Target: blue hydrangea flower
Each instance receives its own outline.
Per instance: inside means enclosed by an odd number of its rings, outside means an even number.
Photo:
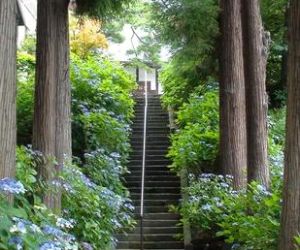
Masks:
[[[26,190],[25,189],[22,183],[11,178],[5,178],[0,180],[0,192],[3,192],[12,194],[16,194],[25,193]]]
[[[208,204],[204,204],[206,205],[202,205],[201,209],[202,207],[202,210],[209,211],[212,209],[212,206]]]
[[[70,229],[74,227],[75,221],[71,219],[69,220],[62,218],[57,218],[56,222],[56,226],[57,226],[63,229]]]
[[[115,152],[114,152],[110,154],[111,157],[115,159],[119,159],[121,157],[119,153]]]
[[[16,246],[14,247],[18,250],[22,250],[23,248],[23,241],[21,237],[17,236],[12,236],[14,237],[10,238],[8,244],[9,242],[9,246],[10,245]]]
[[[17,228],[18,231],[22,230],[25,231],[24,229],[28,229],[33,233],[40,233],[41,231],[40,227],[28,220],[16,217],[14,217],[13,216],[12,221],[16,223],[15,225],[15,229]]]
[[[45,242],[40,245],[39,250],[61,250],[64,248],[62,248],[60,243],[59,242],[49,241],[47,242]]]
[[[57,239],[64,241],[75,241],[75,237],[73,235],[69,234],[68,234],[57,228],[47,225],[45,226],[43,226],[42,231],[46,234],[54,236]]]

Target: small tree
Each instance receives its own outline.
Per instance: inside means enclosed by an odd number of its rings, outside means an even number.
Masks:
[[[17,4],[16,0],[1,0],[0,3],[0,73],[0,179],[4,177],[10,177],[14,176],[15,168],[15,159],[16,137],[16,99],[15,101],[16,93],[16,34],[17,30],[16,17]]]

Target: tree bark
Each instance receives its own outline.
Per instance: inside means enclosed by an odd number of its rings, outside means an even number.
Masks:
[[[252,0],[250,1],[244,0],[242,6],[242,10],[244,53],[245,87],[246,85],[246,114],[247,136],[247,164],[248,182],[256,181],[268,187],[269,183],[269,174],[267,148],[267,115],[268,105],[266,89],[266,66],[267,62],[268,46],[263,28],[260,10],[260,0]]]
[[[290,5],[289,34],[288,70],[287,82],[288,88],[287,117],[287,124],[285,158],[284,181],[283,207],[281,219],[281,223],[280,244],[279,249],[284,250],[289,250],[296,249],[294,237],[300,232],[300,0],[292,0]]]
[[[17,4],[16,0],[1,0],[0,3],[0,179],[7,177],[13,177],[15,173],[15,160],[16,138],[16,42],[17,26],[16,22],[17,16]]]
[[[69,74],[69,48],[68,25],[68,0],[50,0],[46,1],[38,0],[37,40],[37,53],[36,76],[35,101],[33,132],[33,147],[43,153],[45,161],[40,167],[39,175],[42,180],[49,183],[56,178],[63,164],[66,157],[71,157],[71,111],[70,113],[71,100]],[[50,208],[59,211],[61,204],[61,197],[60,192],[55,193],[47,192],[44,197],[45,204]],[[57,163],[54,164],[54,158]]]
[[[245,102],[244,68],[243,61],[242,31],[241,14],[241,0],[221,0],[221,42],[220,65],[220,150],[221,166],[224,174],[231,174],[234,178],[234,187],[238,189],[246,185],[246,125]]]

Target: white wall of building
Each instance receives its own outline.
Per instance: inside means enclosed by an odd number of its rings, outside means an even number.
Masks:
[[[18,3],[22,17],[24,22],[24,26],[18,26],[17,41],[18,48],[21,45],[25,38],[27,34],[35,34],[36,29],[37,11],[37,0],[18,0]]]
[[[146,79],[148,83],[149,81],[150,83],[150,89],[155,91],[156,89],[160,95],[161,93],[162,95],[162,87],[160,83],[158,81],[157,83],[158,75],[157,77],[158,72],[156,69],[152,68],[148,68],[147,71],[145,69],[141,68],[139,68],[138,71],[138,81],[141,82],[145,82]],[[134,78],[135,79],[137,79],[137,68],[135,67],[126,66],[125,68],[127,72],[131,74]]]

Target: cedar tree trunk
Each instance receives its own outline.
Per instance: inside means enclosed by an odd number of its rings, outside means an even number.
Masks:
[[[17,0],[1,0],[0,3],[0,179],[4,177],[13,177],[15,173],[15,160],[16,138],[16,43],[17,25],[16,21],[17,17]]]
[[[246,185],[246,125],[245,102],[245,95],[244,72],[243,58],[242,35],[241,10],[241,0],[221,0],[221,42],[220,65],[220,154],[221,166],[224,174],[231,174],[234,178],[234,188],[240,188]]]
[[[33,145],[35,149],[40,151],[44,156],[44,164],[41,165],[39,173],[42,180],[49,183],[56,178],[64,162],[65,157],[71,157],[71,116],[70,108],[71,102],[69,72],[69,48],[68,25],[68,0],[38,0],[37,40],[36,88],[35,89],[35,103],[33,133]],[[44,196],[44,202],[50,208],[59,211],[61,206],[61,196],[59,191],[54,193],[48,191]],[[54,158],[56,162],[54,165]]]
[[[243,3],[243,13],[242,17],[243,21],[244,61],[246,96],[247,151],[247,157],[248,181],[249,183],[254,180],[268,187],[269,181],[269,174],[267,148],[267,115],[268,105],[265,81],[266,81],[267,45],[262,41],[266,40],[262,24],[260,9],[260,0],[245,0]]]
[[[288,88],[287,119],[286,146],[285,155],[284,184],[283,207],[281,221],[280,244],[279,249],[284,250],[289,250],[296,249],[294,237],[300,233],[300,0],[292,0],[290,5],[289,36],[288,68],[287,82]]]

